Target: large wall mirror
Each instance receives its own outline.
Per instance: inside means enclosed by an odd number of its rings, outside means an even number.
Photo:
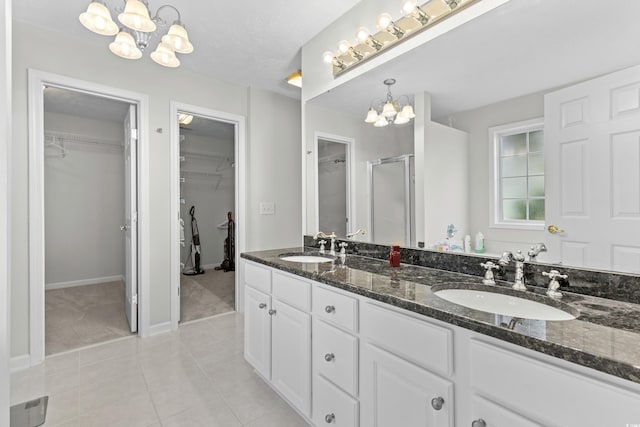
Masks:
[[[351,224],[354,228],[370,228],[371,195],[367,182],[366,164],[386,158],[413,154],[415,161],[417,201],[411,212],[416,223],[413,243],[435,251],[448,236],[447,224],[454,224],[458,234],[452,239],[483,232],[487,254],[521,250],[525,253],[534,245],[544,242],[549,250],[538,255],[537,261],[589,268],[640,273],[640,119],[640,27],[636,22],[640,12],[640,2],[614,0],[609,2],[540,0],[533,2],[511,1],[305,103],[304,116],[308,152],[315,151],[313,133],[318,130],[353,137],[355,180],[351,188],[356,213]],[[373,98],[384,95],[383,80],[395,77],[394,95],[410,95],[418,116],[409,124],[376,128],[363,121]],[[454,130],[467,138],[465,148],[456,155],[429,154],[426,143],[448,145],[448,138],[424,131],[431,124]],[[307,234],[318,232],[317,205],[313,198],[307,196]],[[315,169],[308,162],[307,189],[312,189],[317,179]],[[357,238],[387,244],[394,242],[377,241],[378,232]],[[445,201],[463,194],[465,203]]]

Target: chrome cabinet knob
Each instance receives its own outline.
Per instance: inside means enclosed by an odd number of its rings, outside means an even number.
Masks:
[[[260,309],[262,309],[266,308],[267,304],[265,303],[260,303],[259,306]]]
[[[325,312],[328,313],[334,313],[335,311],[335,306],[329,305],[328,304],[325,308]]]
[[[332,353],[329,353],[325,354],[324,358],[326,362],[330,362],[335,359],[335,355]]]
[[[276,314],[276,310],[274,309],[270,309],[268,312],[269,315],[274,315]]]
[[[120,230],[123,231],[127,231],[129,227],[126,225],[122,225],[121,227],[120,225]]]
[[[443,398],[439,396],[440,397],[436,397],[431,400],[431,405],[434,410],[441,410],[444,404],[444,400]]]
[[[473,427],[486,427],[486,422],[481,418],[478,419],[473,421],[471,425]]]
[[[330,413],[325,416],[325,422],[328,423],[333,423],[335,419],[335,415],[334,413]]]

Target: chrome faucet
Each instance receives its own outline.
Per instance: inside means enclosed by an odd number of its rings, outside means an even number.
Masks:
[[[515,263],[515,280],[512,289],[526,291],[527,289],[524,283],[524,265],[525,257],[519,249],[515,255],[508,251],[503,252],[502,257],[497,261],[500,265],[504,266],[508,265],[512,259]]]
[[[495,285],[495,280],[493,270],[500,268],[499,265],[495,264],[490,261],[485,262],[487,263],[482,263],[479,265],[486,269],[484,277],[482,281],[483,284],[488,285]]]
[[[347,233],[346,236],[347,239],[351,239],[353,237],[361,234],[362,235],[366,235],[366,230],[362,229],[357,229],[356,231],[351,233]]]
[[[325,239],[330,239],[330,249],[329,254],[333,256],[337,255],[336,254],[335,247],[335,242],[337,237],[333,231],[330,235],[328,235],[321,231],[318,231],[313,237],[314,240],[317,240],[319,238]]]
[[[566,280],[569,277],[566,275],[560,274],[560,272],[556,270],[552,270],[548,272],[542,272],[542,275],[549,277],[550,280],[546,294],[553,298],[560,298],[563,294],[559,291],[560,285],[558,279]]]
[[[543,243],[539,243],[534,246],[531,246],[530,249],[527,254],[528,254],[529,260],[530,262],[534,262],[538,254],[542,252],[547,252],[547,248],[545,244]]]
[[[320,254],[324,254],[325,252],[325,244],[328,242],[325,240],[319,240],[318,242],[320,246],[319,251]]]

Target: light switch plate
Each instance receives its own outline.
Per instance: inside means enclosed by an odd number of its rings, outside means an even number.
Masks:
[[[275,206],[274,202],[261,202],[260,205],[259,209],[259,213],[262,215],[271,215],[275,214]]]

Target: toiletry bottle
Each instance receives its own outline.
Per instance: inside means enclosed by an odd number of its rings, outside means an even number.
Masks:
[[[389,260],[391,266],[394,267],[399,267],[400,263],[400,247],[396,245],[395,245],[391,247],[391,248]]]
[[[483,253],[485,252],[484,243],[484,237],[483,233],[479,232],[476,234],[475,243],[475,252],[478,253]]]
[[[470,253],[472,252],[471,245],[471,236],[469,235],[465,235],[464,240],[464,252],[466,253]]]

